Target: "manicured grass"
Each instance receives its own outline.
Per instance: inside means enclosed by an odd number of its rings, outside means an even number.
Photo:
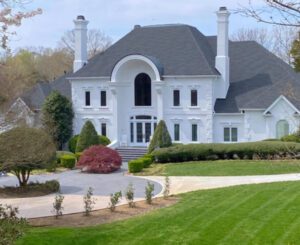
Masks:
[[[300,182],[285,182],[279,183],[242,186],[211,190],[200,191],[184,194],[180,202],[168,208],[162,209],[146,215],[124,221],[99,226],[80,229],[76,228],[43,228],[33,229],[17,244],[57,244],[70,245],[81,244],[176,244],[228,244],[232,245],[239,244],[300,244]]]
[[[152,164],[150,168],[144,170],[140,175],[157,175],[180,176],[233,176],[256,175],[285,174],[286,173],[300,173],[300,161],[294,160],[275,161],[259,160],[255,161],[251,160],[221,160],[217,161],[211,161],[189,162],[180,163],[158,164]]]

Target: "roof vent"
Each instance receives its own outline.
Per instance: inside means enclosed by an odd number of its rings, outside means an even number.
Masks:
[[[223,6],[219,8],[219,11],[227,11],[227,7]]]
[[[77,15],[77,20],[85,20],[85,17],[83,15],[79,15],[78,17]]]
[[[134,29],[136,29],[141,28],[141,25],[134,25]]]

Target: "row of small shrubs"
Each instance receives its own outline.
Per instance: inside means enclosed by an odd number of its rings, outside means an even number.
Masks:
[[[293,142],[300,143],[300,135],[296,134],[291,134],[286,136],[285,136],[281,138],[281,141],[288,142]]]
[[[153,163],[154,159],[152,155],[151,154],[147,154],[142,157],[134,160],[129,161],[128,166],[129,172],[132,173],[137,173],[142,171],[144,169],[142,168],[147,168]]]
[[[300,144],[291,142],[271,141],[272,142],[265,141],[260,142],[241,143],[229,144],[196,144],[182,145],[159,149],[155,150],[152,154],[156,162],[164,163],[171,162],[198,161],[201,160],[233,159],[271,159],[290,158],[300,153]]]

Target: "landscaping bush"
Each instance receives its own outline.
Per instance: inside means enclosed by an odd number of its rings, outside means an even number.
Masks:
[[[141,160],[143,161],[143,168],[147,168],[151,165],[153,161],[152,162],[152,158],[147,157],[143,157],[138,160]]]
[[[72,136],[68,142],[68,145],[69,151],[74,153],[76,152],[76,148],[79,136],[80,135],[74,135],[73,138]]]
[[[85,172],[96,173],[109,173],[117,170],[121,167],[122,161],[122,160],[118,152],[114,150],[104,146],[100,145],[95,145],[97,146],[92,146],[83,152],[77,164],[77,167],[81,169],[81,170]]]
[[[130,173],[136,173],[141,172],[144,166],[144,161],[140,159],[135,159],[137,160],[132,160],[128,162],[128,169]]]
[[[172,141],[166,125],[164,121],[162,119],[157,126],[155,130],[149,146],[148,151],[150,153],[156,149],[168,147],[172,145]]]
[[[106,146],[110,144],[111,142],[109,138],[105,136],[101,135],[97,136],[99,137],[99,144],[102,145]]]
[[[61,166],[66,168],[73,169],[75,166],[76,162],[76,158],[75,156],[67,155],[63,155],[61,158]]]
[[[76,154],[75,152],[75,156],[77,160],[78,162],[82,154],[82,152],[77,152]]]
[[[77,143],[76,148],[76,152],[81,152],[90,147],[91,146],[100,144],[99,143],[99,138],[94,126],[91,121],[87,121],[84,125],[82,129],[79,137]]]
[[[288,142],[293,142],[300,143],[300,136],[295,134],[290,134],[292,135],[288,135],[281,138],[281,141]]]
[[[271,142],[262,141],[260,142],[241,143],[229,144],[193,144],[177,146],[167,148],[157,149],[152,153],[155,158],[155,161],[163,163],[172,162],[177,162],[194,161],[214,159],[214,160],[221,159],[241,159],[245,158],[250,159],[272,159],[291,158],[300,153],[300,143],[284,142],[277,141]]]
[[[74,156],[72,157],[76,156],[74,153],[66,151],[56,151],[56,158],[57,164],[61,164],[61,160],[62,156],[68,155],[66,156]]]

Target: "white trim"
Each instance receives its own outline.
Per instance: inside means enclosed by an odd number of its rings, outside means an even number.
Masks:
[[[244,116],[244,113],[216,113],[212,114],[215,116]]]
[[[300,112],[286,97],[282,95],[280,95],[269,107],[265,110],[263,114],[266,115],[266,113],[272,109],[279,101],[283,99],[294,111],[295,109],[295,113],[296,112],[300,113]]]
[[[164,75],[161,77],[166,78],[218,78],[222,75]]]
[[[111,77],[111,82],[116,82],[116,76],[120,68],[126,63],[133,60],[138,60],[143,61],[149,65],[151,67],[155,74],[155,80],[157,81],[161,81],[160,74],[157,67],[156,66],[150,59],[144,56],[140,55],[131,55],[127,56],[118,61],[118,63],[114,66]]]

